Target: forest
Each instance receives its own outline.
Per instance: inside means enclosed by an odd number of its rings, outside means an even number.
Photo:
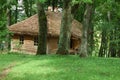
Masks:
[[[47,27],[46,10],[47,12],[49,7],[53,13],[57,8],[60,13],[62,13],[62,17],[60,26],[60,33],[58,45],[58,48],[56,52],[57,54],[61,54],[66,55],[64,54],[69,54],[71,31],[70,33],[73,19],[75,19],[81,23],[82,25],[82,30],[81,42],[78,49],[77,54],[82,57],[92,56],[107,57],[120,57],[120,25],[120,1],[118,0],[0,0],[0,50],[3,51],[10,51],[11,49],[11,35],[14,35],[8,30],[9,26],[10,26],[16,23],[24,20],[35,14],[38,14],[39,30],[39,34],[43,34],[38,36],[38,44],[37,55],[42,54],[46,54],[47,31]]]

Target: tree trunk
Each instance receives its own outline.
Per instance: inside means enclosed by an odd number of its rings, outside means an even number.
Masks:
[[[88,55],[92,56],[92,53],[94,49],[94,27],[92,23],[91,23],[88,30]]]
[[[24,7],[25,11],[26,14],[28,18],[29,17],[32,15],[32,2],[34,1],[30,0],[23,0],[24,4],[25,9]]]
[[[52,0],[52,8],[53,12],[54,10],[57,6],[58,0]]]
[[[116,46],[117,48],[117,46],[116,42],[112,42],[110,41],[115,41],[117,36],[116,35],[117,32],[115,32],[119,30],[116,29],[116,27],[110,31],[110,36],[109,34],[110,38],[109,49],[108,57],[116,57],[117,51]],[[110,24],[111,20],[111,16],[112,14],[109,10],[107,14],[108,21]]]
[[[115,30],[111,30],[110,35],[110,40],[109,47],[109,51],[108,56],[111,57],[116,57],[116,51],[115,47],[117,46],[115,42],[110,42],[115,40],[115,34],[116,36],[115,32],[114,34]]]
[[[29,3],[29,10],[30,12],[29,13],[31,17],[32,14],[32,10],[33,0],[30,0]]]
[[[71,32],[72,20],[71,7],[71,5],[72,1],[70,0],[64,0],[63,3],[63,8],[62,19],[61,24],[60,35],[59,40],[58,49],[56,53],[59,54],[63,54],[64,55],[69,53],[70,43]]]
[[[16,5],[15,16],[15,23],[17,23],[18,15],[18,5],[17,7],[18,3],[17,0],[15,1],[17,2]]]
[[[120,40],[118,43],[118,51],[117,54],[119,58],[120,56]],[[120,39],[120,35],[119,30],[120,32],[120,26],[118,29],[118,39]],[[119,22],[119,24],[120,24],[120,23]]]
[[[120,41],[118,44],[119,49],[118,47],[118,51],[117,54],[119,58],[120,56]],[[120,37],[119,36],[119,38],[120,38]]]
[[[10,8],[7,8],[7,26],[8,28],[11,24],[11,12]],[[10,35],[8,33],[7,38],[7,46],[8,52],[11,48],[11,44]]]
[[[90,20],[88,26],[89,24],[88,31],[88,55],[92,56],[92,54],[94,47],[94,35],[93,37],[94,33],[94,25],[93,20],[95,9],[95,1],[93,0],[93,3],[90,5],[91,9],[89,15],[90,13]]]
[[[80,57],[87,57],[88,55],[88,28],[90,23],[91,17],[92,14],[90,14],[92,9],[92,8],[91,4],[87,3],[89,4],[86,4],[86,9],[84,13],[83,24],[82,37],[82,38],[81,42],[82,40],[81,45],[80,47],[79,50]]]
[[[99,52],[99,55],[97,56],[101,57],[105,56],[107,53],[107,34],[106,36],[107,32],[106,34],[106,29],[103,29],[102,32],[101,44]]]
[[[25,6],[24,10],[25,8],[25,12],[28,18],[29,16],[30,18],[29,11],[29,4],[28,0],[23,0],[24,2],[24,8]]]
[[[47,20],[44,9],[43,4],[44,3],[38,2],[37,1],[38,14],[39,28],[38,40],[38,44],[37,55],[41,55],[39,54],[43,55],[41,54],[46,54],[46,50],[47,38]]]

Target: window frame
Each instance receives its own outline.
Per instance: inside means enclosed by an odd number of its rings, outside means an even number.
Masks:
[[[24,44],[24,36],[22,35],[20,35],[19,40],[19,44]]]
[[[34,38],[34,46],[38,46],[38,37],[36,35]]]

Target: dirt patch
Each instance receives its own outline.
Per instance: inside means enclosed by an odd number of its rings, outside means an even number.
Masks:
[[[9,72],[10,72],[11,68],[15,66],[15,62],[13,62],[13,63],[8,66],[8,67],[3,69],[3,70],[0,74],[0,80],[2,80],[6,77]]]

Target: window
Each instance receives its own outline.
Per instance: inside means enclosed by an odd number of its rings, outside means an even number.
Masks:
[[[38,46],[38,37],[34,37],[34,45],[37,46]]]
[[[24,36],[20,36],[20,40],[19,38],[20,42],[18,43],[23,44],[24,44]]]

